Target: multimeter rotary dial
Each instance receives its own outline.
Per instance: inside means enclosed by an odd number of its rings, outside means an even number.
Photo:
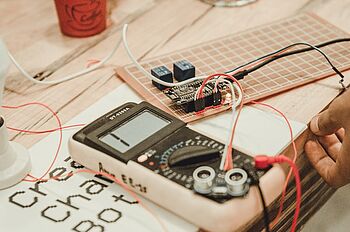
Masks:
[[[218,166],[224,146],[212,140],[205,139],[200,136],[197,136],[193,139],[189,139],[185,141],[182,141],[174,145],[161,154],[154,157],[159,160],[159,172],[164,176],[170,179],[175,179],[175,181],[180,182],[186,187],[189,188],[192,186],[193,179],[192,174],[194,169],[200,166],[205,165],[209,165]]]
[[[218,170],[224,145],[212,139],[197,133],[187,128],[182,128],[171,136],[166,140],[154,146],[149,150],[145,152],[149,157],[146,162],[142,162],[143,165],[157,173],[188,188],[193,188],[193,170],[204,165],[208,165]]]
[[[209,140],[207,139],[201,140],[202,138],[201,136],[197,136],[193,139],[189,139],[185,141],[182,141],[174,145],[168,149],[162,154],[160,156],[160,164],[164,167],[166,166],[175,169],[184,169],[195,166],[199,166],[202,164],[207,164],[216,161],[220,158],[223,151],[224,146],[219,144],[213,140]]]

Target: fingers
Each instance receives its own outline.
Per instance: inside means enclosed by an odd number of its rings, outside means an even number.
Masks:
[[[345,184],[346,182],[343,177],[342,175],[338,175],[336,164],[327,154],[325,150],[322,147],[317,141],[309,140],[305,145],[305,151],[311,163],[323,179],[331,186],[336,188],[341,186]]]
[[[322,147],[318,142],[314,140],[309,140],[305,145],[305,150],[307,157],[308,155],[309,160],[314,167],[319,163],[319,161],[324,159],[329,158],[327,154]],[[334,161],[330,159],[330,162],[331,160],[334,164]]]
[[[344,179],[348,182],[350,182],[350,141],[350,137],[345,135],[342,144],[342,146],[340,151],[340,155],[338,157],[336,162],[337,164],[337,168],[339,171],[339,175],[343,176]]]
[[[340,187],[350,182],[350,136],[346,132],[350,132],[350,91],[346,91],[344,94],[337,98],[330,104],[328,109],[313,118],[310,123],[310,130],[316,135],[320,136],[317,141],[308,141],[305,145],[305,151],[311,163],[326,182],[331,186],[336,187]]]
[[[350,129],[350,123],[349,119],[350,115],[350,91],[346,91],[345,93],[334,100],[329,106],[329,108],[313,118],[310,123],[310,128],[313,133],[320,136],[333,134],[334,133],[341,128]]]
[[[343,128],[339,129],[336,133],[336,135],[340,141],[341,142],[343,142],[345,134],[345,130],[346,129]]]
[[[311,120],[310,124],[310,128],[313,133],[319,136],[328,135],[335,133],[338,130],[342,127],[340,121],[341,120],[338,120],[336,115],[333,115],[334,113],[328,109],[327,110],[317,115]]]
[[[318,139],[323,148],[334,161],[336,161],[341,151],[342,144],[341,142],[335,134],[331,135],[328,135],[323,137],[319,137]]]

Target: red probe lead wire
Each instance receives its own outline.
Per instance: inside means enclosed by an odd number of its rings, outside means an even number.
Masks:
[[[254,160],[255,162],[255,167],[259,169],[264,169],[266,168],[270,165],[276,163],[287,163],[291,168],[293,172],[295,178],[296,186],[296,203],[294,216],[291,229],[292,232],[295,232],[297,227],[297,223],[300,211],[301,199],[302,192],[301,191],[301,185],[299,173],[298,168],[294,162],[290,159],[287,157],[282,155],[274,157],[271,157],[263,155],[258,155],[260,156],[255,156]]]
[[[85,124],[74,124],[72,125],[64,126],[61,128],[55,128],[47,130],[41,130],[37,131],[33,130],[28,130],[16,128],[7,126],[8,129],[14,131],[23,133],[36,134],[42,134],[49,133],[57,131],[61,129],[68,129],[72,128],[85,126]]]
[[[288,119],[284,114],[284,113],[272,106],[265,103],[255,101],[251,101],[251,103],[260,105],[266,107],[267,107],[275,111],[283,117],[287,124],[289,129],[290,133],[291,140],[294,154],[293,158],[293,162],[295,163],[297,158],[297,151],[296,144],[294,140],[293,131],[290,123]],[[272,223],[271,227],[273,227],[277,224],[279,220],[283,210],[285,197],[288,184],[292,174],[292,169],[289,170],[289,171],[283,187],[283,190],[281,195],[280,204],[279,210],[273,222]]]
[[[47,105],[43,103],[37,102],[30,102],[28,103],[17,106],[2,106],[3,108],[8,109],[17,109],[29,106],[36,105],[43,107],[52,113],[52,114],[55,118],[58,124],[59,136],[59,141],[58,146],[55,153],[53,161],[51,163],[48,168],[42,176],[38,178],[33,176],[29,174],[28,176],[34,179],[31,180],[25,179],[22,180],[30,182],[36,182],[41,180],[49,173],[56,161],[60,150],[61,148],[63,137],[61,120],[60,119],[54,110],[53,110]]]

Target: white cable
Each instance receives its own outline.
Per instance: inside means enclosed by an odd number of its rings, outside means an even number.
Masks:
[[[119,39],[115,46],[109,54],[103,59],[98,63],[91,66],[90,67],[62,78],[58,79],[59,80],[45,81],[41,81],[37,80],[34,78],[20,66],[13,56],[9,51],[8,54],[10,58],[18,70],[29,80],[37,84],[46,85],[51,85],[58,84],[63,82],[68,81],[93,71],[102,66],[111,58],[119,47],[122,40],[120,37]]]
[[[235,108],[239,106],[243,100],[243,93],[239,86],[235,83],[233,85],[234,88],[237,92],[238,98],[234,104],[232,104]]]
[[[123,44],[128,56],[133,63],[145,76],[154,81],[160,84],[168,87],[172,87],[179,86],[193,82],[193,81],[202,80],[206,78],[206,76],[201,76],[192,78],[181,82],[175,83],[171,83],[163,81],[155,77],[145,70],[136,59],[133,55],[128,45],[127,38],[127,34],[128,24],[124,24],[122,35]]]
[[[232,84],[229,80],[223,79],[220,80],[220,77],[219,80],[217,80],[216,84],[220,81],[228,82],[231,90],[232,98],[232,113],[230,122],[231,128],[230,126],[229,132],[226,143],[225,144],[224,151],[221,160],[219,168],[220,170],[224,170],[224,166],[226,161],[226,158],[228,154],[228,147],[231,142],[231,134],[233,130],[235,122],[235,119],[236,107],[240,105],[243,99],[243,93],[242,91],[236,83]],[[236,101],[235,94],[232,90],[234,88],[237,92],[238,98]],[[233,88],[232,86],[233,84]]]
[[[208,82],[216,82],[216,86],[219,82],[224,82],[230,89],[231,94],[232,98],[232,113],[230,122],[231,128],[230,126],[229,132],[226,143],[225,144],[224,151],[222,155],[219,168],[220,170],[224,170],[224,167],[228,153],[228,146],[231,142],[231,133],[233,130],[235,119],[236,107],[238,107],[241,103],[243,99],[243,93],[242,91],[236,83],[232,83],[232,82],[222,77],[220,77],[216,80],[211,80]],[[195,100],[197,95],[198,97],[199,92],[199,88],[198,88],[195,95]],[[236,101],[236,95],[235,91],[237,92],[238,98]]]
[[[230,123],[231,126],[228,132],[229,132],[228,135],[227,140],[225,144],[223,155],[222,155],[220,164],[219,168],[220,170],[224,170],[224,167],[227,155],[228,147],[228,146],[231,142],[231,133],[233,130],[235,119],[234,120],[235,114],[235,109],[237,108],[233,106],[236,105],[235,98],[234,94],[233,93],[233,98],[232,111]]]

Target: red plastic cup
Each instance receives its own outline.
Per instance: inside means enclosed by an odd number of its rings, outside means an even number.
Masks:
[[[60,28],[63,34],[74,37],[85,37],[94,35],[99,33],[106,29],[106,0],[55,0],[56,8],[59,20]]]

